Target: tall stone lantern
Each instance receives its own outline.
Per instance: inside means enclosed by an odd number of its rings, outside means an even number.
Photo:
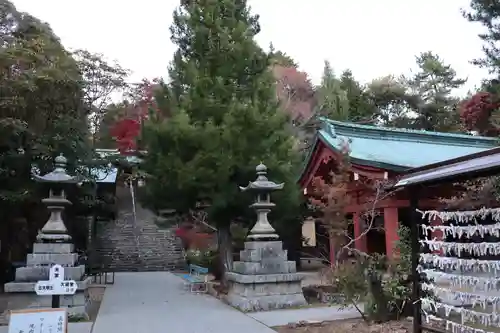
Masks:
[[[270,194],[272,191],[281,190],[284,188],[284,183],[278,184],[267,179],[267,167],[261,163],[256,168],[257,178],[254,182],[249,182],[248,186],[239,188],[243,191],[253,191],[256,195],[256,202],[250,206],[257,212],[257,222],[251,230],[247,238],[250,240],[255,240],[278,239],[279,237],[275,232],[275,230],[268,221],[267,215],[275,205],[270,199]]]
[[[76,177],[68,175],[66,171],[67,159],[61,154],[55,158],[55,169],[51,172],[43,176],[33,175],[36,181],[49,184],[50,188],[49,193],[49,197],[42,200],[50,213],[49,219],[45,224],[40,233],[37,237],[37,241],[49,243],[63,243],[71,240],[71,236],[68,235],[68,231],[63,221],[62,214],[66,206],[71,205],[70,201],[66,199],[64,188],[69,184],[76,184],[77,180]]]
[[[65,188],[71,184],[77,183],[76,177],[67,174],[66,170],[67,160],[62,154],[55,158],[55,167],[53,171],[43,176],[33,175],[35,181],[48,184],[50,188],[48,198],[41,199],[50,213],[50,217],[41,230],[33,247],[33,252],[27,254],[26,266],[17,268],[15,274],[15,280],[4,285],[5,292],[10,293],[8,308],[12,310],[29,307],[37,307],[44,308],[53,306],[67,307],[69,316],[87,317],[88,302],[85,293],[91,281],[90,277],[85,277],[85,266],[79,263],[78,254],[74,252],[74,247],[63,220],[62,214],[66,206],[71,205],[70,201],[66,199]],[[35,286],[38,281],[49,281],[50,267],[56,263],[64,267],[64,279],[73,280],[77,282],[77,292],[73,295],[66,295],[61,298],[59,304],[52,302],[50,297],[35,294]]]
[[[244,246],[244,250],[240,251],[240,261],[234,262],[232,269],[224,274],[229,284],[229,289],[226,300],[235,307],[243,311],[258,311],[303,306],[307,304],[302,292],[301,281],[305,277],[297,272],[295,261],[288,261],[287,250],[283,250],[283,245],[275,231],[268,220],[267,215],[275,205],[270,199],[270,192],[283,189],[284,184],[277,184],[267,179],[267,167],[261,163],[256,167],[257,179],[244,187],[239,187],[243,191],[253,191],[256,195],[256,200],[251,206],[257,213],[257,222],[251,230]]]

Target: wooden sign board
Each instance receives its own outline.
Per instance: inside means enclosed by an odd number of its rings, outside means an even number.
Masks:
[[[66,309],[56,308],[58,309],[37,309],[15,310],[11,311],[9,320],[8,333],[67,333],[68,318]]]

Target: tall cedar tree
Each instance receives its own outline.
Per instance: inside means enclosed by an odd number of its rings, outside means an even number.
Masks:
[[[254,37],[260,31],[258,16],[252,15],[244,0],[202,0],[196,1],[182,1],[180,8],[174,12],[174,23],[171,29],[173,42],[178,46],[170,71],[171,81],[169,88],[172,116],[169,120],[150,119],[145,128],[144,139],[149,152],[144,164],[145,171],[153,178],[147,184],[145,202],[157,209],[172,208],[183,214],[201,202],[208,203],[208,221],[218,228],[221,255],[226,268],[231,267],[232,255],[230,247],[230,223],[236,219],[247,222],[251,226],[255,221],[255,215],[247,206],[255,199],[250,195],[241,193],[238,187],[256,179],[255,166],[261,161],[268,166],[271,180],[287,183],[285,189],[272,196],[277,205],[270,219],[284,238],[286,233],[298,231],[300,236],[300,193],[296,185],[298,157],[292,148],[293,138],[286,132],[287,116],[279,108],[268,55],[255,42]]]
[[[336,76],[329,62],[325,61],[321,83],[317,90],[318,107],[317,113],[323,116],[326,116],[331,119],[342,121],[346,121],[350,120],[350,116],[349,112],[350,108],[348,96],[346,91],[342,89],[340,80]]]

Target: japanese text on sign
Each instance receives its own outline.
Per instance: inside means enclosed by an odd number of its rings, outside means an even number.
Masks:
[[[64,280],[64,268],[59,265],[55,265],[51,267],[49,274],[49,281],[38,281],[35,286],[35,291],[37,295],[71,295],[75,294],[77,289],[77,283],[73,280]]]
[[[32,310],[27,310],[11,311],[8,329],[8,333],[67,333],[67,314],[66,309],[36,309]]]

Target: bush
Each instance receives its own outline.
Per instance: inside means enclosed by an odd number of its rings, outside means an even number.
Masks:
[[[213,263],[216,256],[216,252],[211,250],[205,250],[191,249],[186,252],[186,259],[188,260],[189,264],[199,265],[200,266],[209,268],[212,264]]]
[[[400,239],[395,246],[398,254],[393,260],[388,261],[386,256],[380,255],[357,254],[357,260],[353,263],[347,263],[339,264],[332,272],[329,281],[335,284],[345,297],[345,306],[356,305],[361,301],[365,301],[365,309],[362,315],[365,320],[377,322],[383,322],[391,320],[397,320],[411,314],[412,285],[411,280],[411,249],[408,229],[401,226],[398,232]]]
[[[188,264],[192,264],[208,268],[209,269],[209,273],[213,274],[216,280],[221,280],[223,272],[220,267],[219,255],[217,251],[213,250],[205,250],[191,249],[186,251],[186,259]]]

